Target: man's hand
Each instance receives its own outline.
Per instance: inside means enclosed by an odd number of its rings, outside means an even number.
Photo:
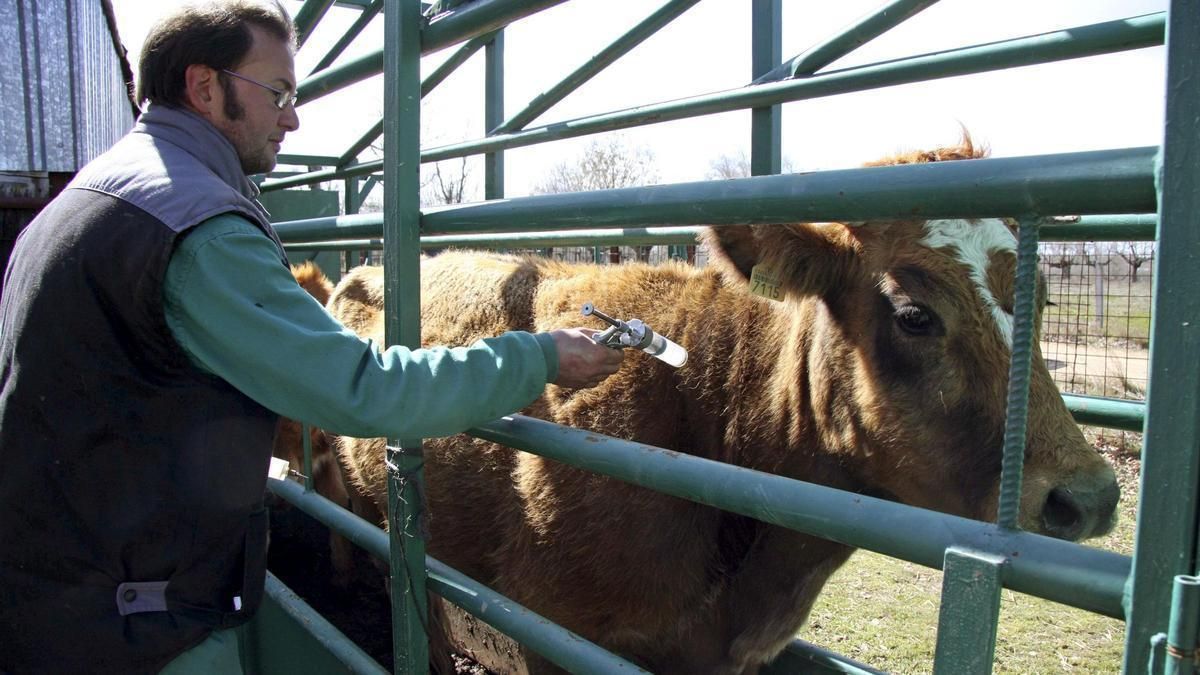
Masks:
[[[594,387],[618,370],[623,360],[623,352],[597,344],[590,337],[599,331],[587,328],[571,328],[551,331],[558,353],[558,377],[553,383],[560,386],[570,388],[585,388]]]

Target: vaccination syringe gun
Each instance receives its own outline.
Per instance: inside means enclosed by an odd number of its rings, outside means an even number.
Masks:
[[[593,340],[599,344],[615,349],[628,348],[636,348],[676,368],[683,366],[687,362],[688,353],[683,347],[662,335],[655,332],[639,319],[632,319],[627,322],[616,319],[596,309],[591,302],[583,304],[582,311],[583,316],[594,316],[610,325],[607,329],[593,336]]]

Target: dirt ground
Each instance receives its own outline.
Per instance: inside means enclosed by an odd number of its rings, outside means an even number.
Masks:
[[[1149,350],[1135,347],[1109,347],[1079,344],[1053,343],[1042,342],[1041,346],[1043,355],[1052,374],[1056,381],[1069,382],[1078,381],[1087,375],[1120,378],[1143,384],[1147,381]]]

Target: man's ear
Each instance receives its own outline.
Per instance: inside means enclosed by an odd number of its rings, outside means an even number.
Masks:
[[[215,70],[208,66],[200,64],[193,64],[188,66],[185,72],[185,103],[195,112],[206,118],[211,118],[218,106],[223,104],[223,92]]]

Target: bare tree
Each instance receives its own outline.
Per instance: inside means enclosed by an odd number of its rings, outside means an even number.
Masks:
[[[632,147],[620,135],[592,141],[577,160],[557,164],[545,178],[534,187],[534,194],[547,194],[612,189],[655,184],[659,179],[652,152],[644,146]],[[636,247],[637,260],[648,261],[651,246]],[[620,248],[615,246],[610,248],[610,262],[620,262]]]
[[[660,179],[653,164],[654,160],[653,153],[646,147],[630,147],[622,137],[614,136],[603,139],[593,140],[576,161],[559,163],[551,170],[549,175],[535,186],[534,193],[542,194],[611,189],[654,184]]]
[[[423,171],[421,190],[421,197],[422,206],[464,203],[469,184],[468,179],[470,173],[467,158],[462,156],[457,167],[444,169],[443,165],[451,162],[437,162]]]
[[[723,154],[710,162],[710,168],[706,175],[708,179],[713,180],[734,179],[752,176],[750,158],[744,151],[740,151],[735,155]],[[795,168],[790,158],[784,157],[782,161],[782,173],[795,173]]]
[[[1071,268],[1076,262],[1071,250],[1066,247],[1058,247],[1048,252],[1046,259],[1048,266],[1060,270],[1060,274],[1064,280],[1069,281],[1071,278]]]
[[[1153,242],[1124,242],[1124,244],[1117,247],[1115,252],[1129,265],[1131,277],[1130,281],[1135,284],[1138,280],[1138,271],[1141,266],[1152,259],[1154,255],[1154,246]]]

